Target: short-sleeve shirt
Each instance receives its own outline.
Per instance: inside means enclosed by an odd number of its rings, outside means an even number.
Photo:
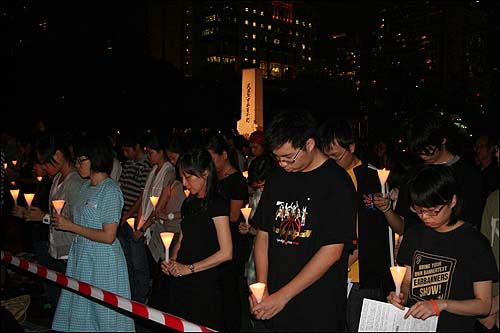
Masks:
[[[406,306],[411,306],[420,300],[441,299],[465,300],[474,298],[473,282],[482,281],[498,281],[498,272],[495,260],[487,239],[469,223],[465,223],[455,229],[445,233],[440,233],[422,224],[418,224],[408,230],[401,244],[398,254],[398,262],[411,267],[412,271],[410,290]],[[439,317],[437,331],[457,331],[474,332],[476,317],[455,315],[445,311]]]
[[[268,288],[270,293],[276,292],[296,276],[318,251],[322,246],[334,244],[345,244],[341,258],[318,280],[295,297],[269,322],[271,329],[290,331],[340,331],[345,329],[345,313],[348,248],[355,237],[356,206],[357,202],[355,188],[347,172],[329,158],[319,167],[309,172],[288,173],[279,167],[269,176],[254,218],[260,229],[268,233]]]

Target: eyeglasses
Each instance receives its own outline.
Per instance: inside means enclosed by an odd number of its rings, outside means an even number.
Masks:
[[[280,164],[291,164],[295,163],[298,157],[299,153],[303,150],[304,146],[302,146],[295,154],[290,160],[286,159],[282,159],[282,158],[277,156],[273,154],[272,156],[274,160],[278,162]]]
[[[410,210],[419,215],[424,215],[424,214],[428,216],[436,216],[440,214],[444,207],[448,206],[449,203],[444,203],[440,208],[434,209],[423,209],[422,207],[414,206],[415,205],[410,206]]]
[[[438,147],[436,146],[426,146],[425,148],[417,151],[417,154],[423,156],[429,156],[433,155],[436,151]]]
[[[347,153],[347,149],[344,149],[344,150],[340,155],[336,154],[331,154],[330,157],[334,160],[338,162],[338,161],[342,160],[346,153]]]
[[[80,164],[80,165],[84,162],[90,159],[88,158],[82,157],[84,158],[75,158],[74,162],[76,163],[74,164]]]

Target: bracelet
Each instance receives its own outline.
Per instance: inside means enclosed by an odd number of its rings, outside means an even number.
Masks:
[[[434,310],[436,316],[439,316],[440,314],[439,308],[438,307],[434,299],[431,299],[429,300]]]
[[[194,274],[195,272],[195,268],[194,264],[190,264],[189,267],[190,272],[191,270],[191,274]]]

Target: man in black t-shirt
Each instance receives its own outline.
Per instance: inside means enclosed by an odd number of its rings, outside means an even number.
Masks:
[[[265,131],[266,144],[281,167],[270,174],[254,217],[259,229],[256,236],[254,252],[257,281],[268,284],[260,304],[252,294],[250,298],[250,307],[257,320],[265,320],[267,328],[273,331],[345,331],[347,263],[349,248],[355,236],[355,189],[347,173],[339,166],[320,151],[316,145],[316,123],[308,112],[283,112],[276,115]]]

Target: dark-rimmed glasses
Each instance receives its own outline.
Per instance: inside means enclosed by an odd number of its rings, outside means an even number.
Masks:
[[[445,203],[440,207],[436,209],[427,209],[420,207],[414,205],[410,206],[410,210],[419,215],[425,215],[433,217],[439,215],[443,208],[449,205],[449,203]]]
[[[75,165],[77,164],[81,165],[84,162],[88,160],[89,160],[89,158],[83,157],[79,158],[75,158],[74,163],[75,161]]]
[[[425,148],[417,151],[417,154],[421,156],[430,156],[434,154],[438,148],[438,146],[426,146]]]

